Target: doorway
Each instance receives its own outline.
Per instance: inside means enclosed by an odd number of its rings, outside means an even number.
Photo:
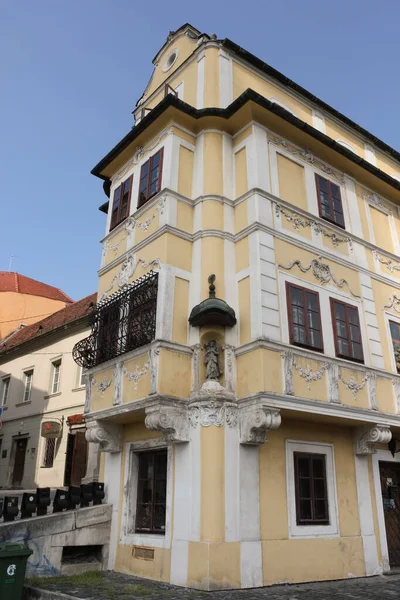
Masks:
[[[87,442],[85,436],[85,431],[77,431],[68,434],[66,458],[64,482],[64,486],[79,486],[86,473],[87,461]]]
[[[400,464],[391,462],[379,462],[379,466],[383,506],[390,567],[400,567]]]
[[[14,464],[12,473],[11,484],[11,488],[20,488],[23,480],[25,464],[25,460],[28,438],[23,438],[14,440]]]

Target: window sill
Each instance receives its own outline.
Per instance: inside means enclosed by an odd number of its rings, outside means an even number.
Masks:
[[[165,548],[169,547],[170,541],[168,537],[164,534],[149,534],[129,532],[121,538],[121,543],[130,545],[147,546],[157,548]]]
[[[74,392],[78,392],[83,391],[87,388],[86,387],[85,385],[81,386],[71,389],[73,390],[70,391]]]
[[[57,392],[44,396],[44,399],[47,399],[52,398],[58,396],[62,395],[61,394],[60,390],[59,392]]]
[[[15,404],[15,407],[19,407],[31,404],[31,400],[27,400],[29,401],[25,401]]]

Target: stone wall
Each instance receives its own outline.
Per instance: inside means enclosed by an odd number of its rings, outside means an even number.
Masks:
[[[54,576],[62,574],[68,574],[70,565],[62,565],[63,548],[74,546],[102,546],[101,559],[98,563],[87,563],[87,569],[79,563],[73,566],[74,572],[107,568],[109,545],[112,506],[106,504],[65,512],[0,524],[0,543],[17,542],[25,543],[33,552],[27,564],[26,577],[35,577]]]

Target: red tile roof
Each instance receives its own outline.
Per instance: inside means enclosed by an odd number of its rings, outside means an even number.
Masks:
[[[0,271],[0,292],[14,292],[44,297],[69,303],[74,301],[60,289],[27,277],[15,272],[4,272]]]
[[[28,341],[38,338],[51,331],[54,331],[78,320],[91,313],[97,301],[97,293],[94,293],[76,302],[74,302],[66,307],[39,321],[34,324],[20,328],[16,330],[0,342],[0,355],[5,353]]]

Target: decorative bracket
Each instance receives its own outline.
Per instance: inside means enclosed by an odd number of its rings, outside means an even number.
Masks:
[[[356,428],[354,434],[354,453],[357,455],[368,455],[376,452],[375,444],[386,444],[392,439],[392,434],[389,426],[383,425],[377,425],[373,426],[367,426]]]
[[[122,426],[114,423],[103,421],[86,421],[86,440],[91,443],[98,443],[102,452],[109,452],[111,453],[120,452],[122,448]]]
[[[146,409],[145,425],[149,430],[162,432],[164,441],[168,443],[181,443],[189,441],[187,408],[157,404]]]
[[[281,419],[280,410],[271,408],[261,405],[257,405],[247,408],[242,408],[240,411],[240,443],[242,444],[251,445],[262,444],[266,442],[266,435],[268,431],[278,429],[281,423]]]

